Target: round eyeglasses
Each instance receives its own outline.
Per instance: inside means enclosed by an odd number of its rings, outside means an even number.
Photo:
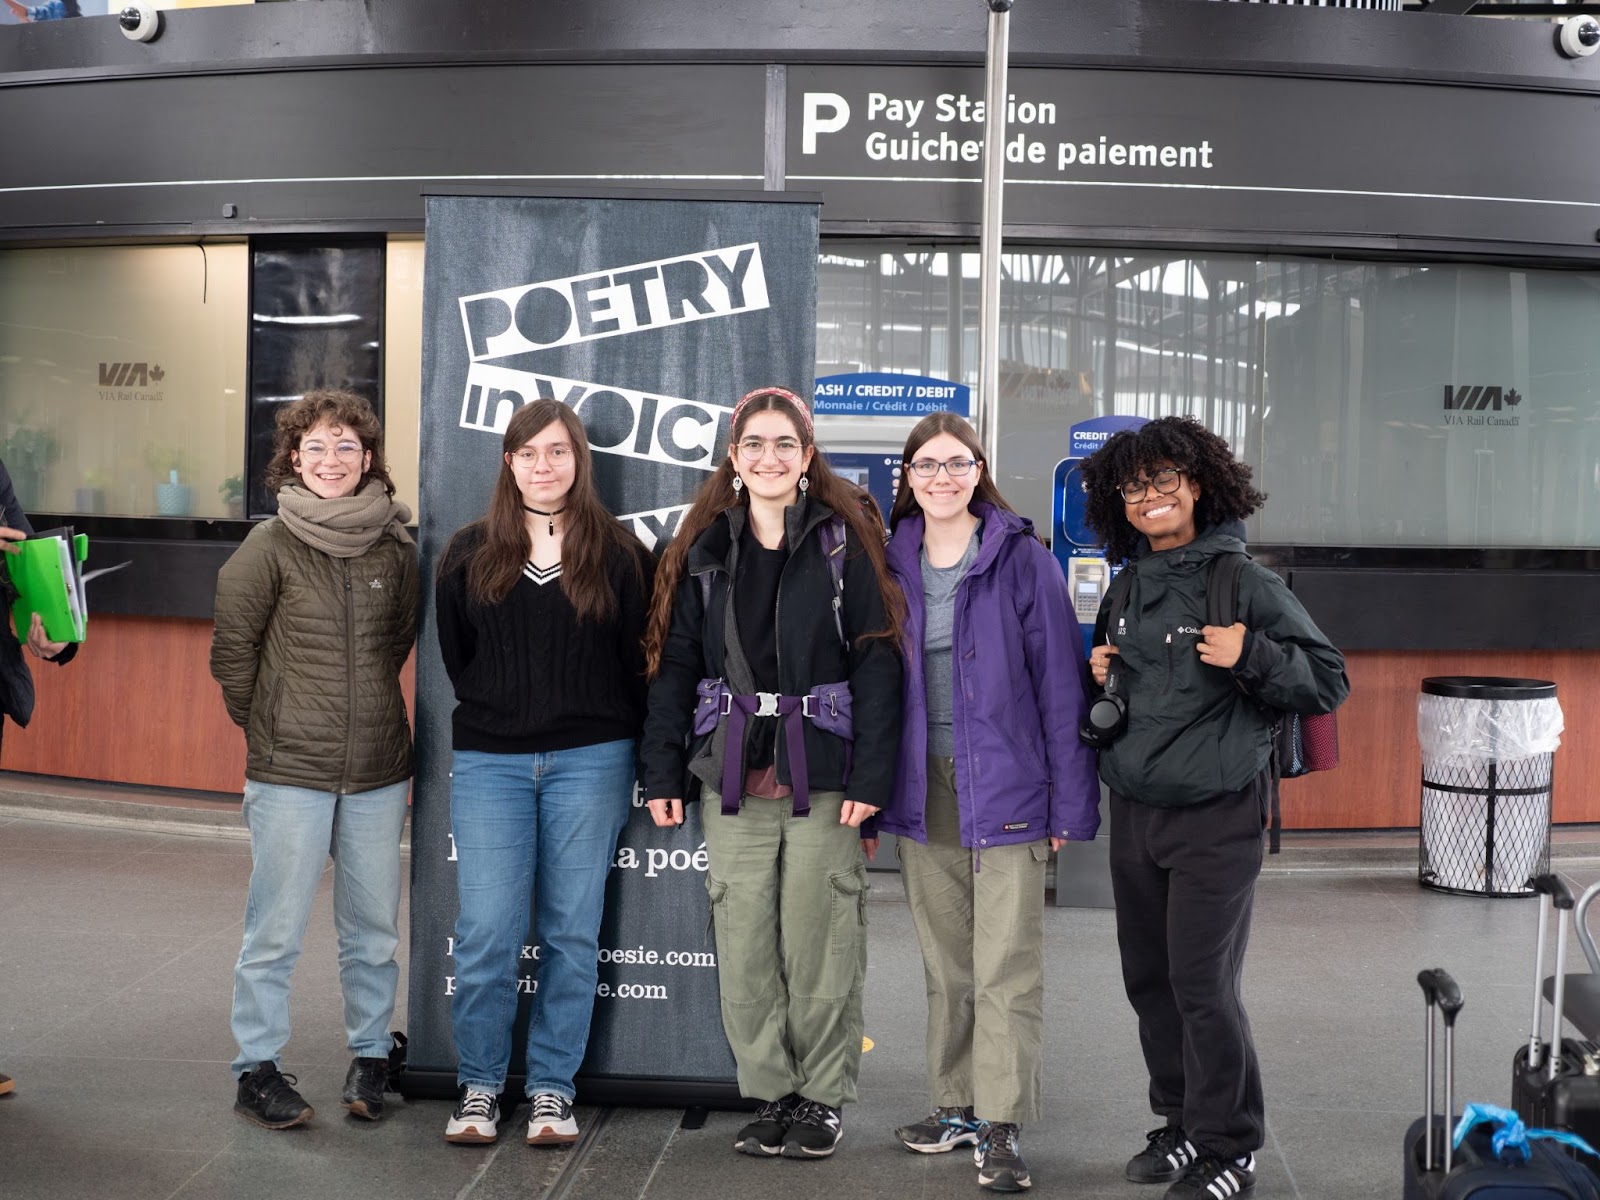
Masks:
[[[920,459],[912,461],[909,465],[911,471],[918,476],[924,478],[934,478],[942,467],[951,478],[965,477],[978,464],[978,460],[970,458],[955,458],[941,462],[930,459]]]
[[[1176,492],[1185,473],[1182,468],[1170,467],[1156,471],[1148,480],[1128,480],[1120,484],[1117,489],[1125,503],[1132,504],[1144,499],[1149,489],[1153,488],[1157,494],[1166,495]]]
[[[785,436],[774,439],[764,438],[752,435],[741,439],[738,444],[739,453],[746,462],[757,462],[763,457],[769,447],[780,462],[791,462],[801,453],[802,443],[797,439]]]
[[[541,455],[552,468],[558,468],[565,465],[572,457],[573,453],[571,448],[563,444],[555,444],[541,451],[539,448],[522,448],[512,453],[512,458],[520,465],[526,468],[532,468],[539,460]]]
[[[359,442],[341,441],[334,446],[330,447],[318,442],[307,443],[299,448],[299,454],[305,462],[319,462],[331,456],[343,461],[354,461],[362,456],[363,448]]]

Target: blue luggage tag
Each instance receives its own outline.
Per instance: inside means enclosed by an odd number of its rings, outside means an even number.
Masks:
[[[1506,1160],[1508,1151],[1514,1151],[1523,1162],[1531,1157],[1530,1139],[1545,1139],[1563,1144],[1593,1156],[1597,1153],[1584,1138],[1571,1132],[1540,1129],[1528,1130],[1518,1113],[1498,1106],[1487,1104],[1469,1104],[1465,1108],[1454,1132],[1454,1145],[1459,1148],[1470,1130],[1480,1124],[1493,1124],[1492,1147],[1498,1159]]]

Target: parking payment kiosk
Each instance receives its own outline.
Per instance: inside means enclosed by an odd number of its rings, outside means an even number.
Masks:
[[[1095,534],[1088,528],[1081,466],[1113,433],[1142,426],[1148,418],[1111,415],[1098,417],[1071,426],[1069,433],[1069,457],[1059,462],[1054,473],[1052,549],[1065,574],[1082,635],[1084,657],[1088,654],[1099,607],[1114,573]],[[1112,908],[1109,862],[1109,823],[1104,810],[1107,798],[1103,784],[1101,834],[1092,842],[1067,842],[1057,854],[1055,900],[1058,907]]]
[[[1066,576],[1084,641],[1084,653],[1087,658],[1095,617],[1114,573],[1095,534],[1088,528],[1086,517],[1087,504],[1081,480],[1081,464],[1115,432],[1142,427],[1148,418],[1110,414],[1074,424],[1069,431],[1069,457],[1058,463],[1054,475],[1052,548]]]

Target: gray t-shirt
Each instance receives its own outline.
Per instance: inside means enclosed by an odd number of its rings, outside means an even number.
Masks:
[[[935,568],[929,562],[925,544],[919,552],[926,618],[924,658],[929,754],[954,756],[952,721],[953,658],[952,653],[953,602],[958,585],[975,560],[980,546],[982,527],[981,523],[974,530],[962,558],[953,567]]]

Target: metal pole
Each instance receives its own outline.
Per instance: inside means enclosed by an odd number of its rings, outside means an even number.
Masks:
[[[985,123],[982,162],[982,206],[980,245],[979,375],[975,409],[977,429],[992,476],[998,444],[1000,270],[1007,100],[1009,21],[1013,0],[986,0],[989,13],[986,64]]]

